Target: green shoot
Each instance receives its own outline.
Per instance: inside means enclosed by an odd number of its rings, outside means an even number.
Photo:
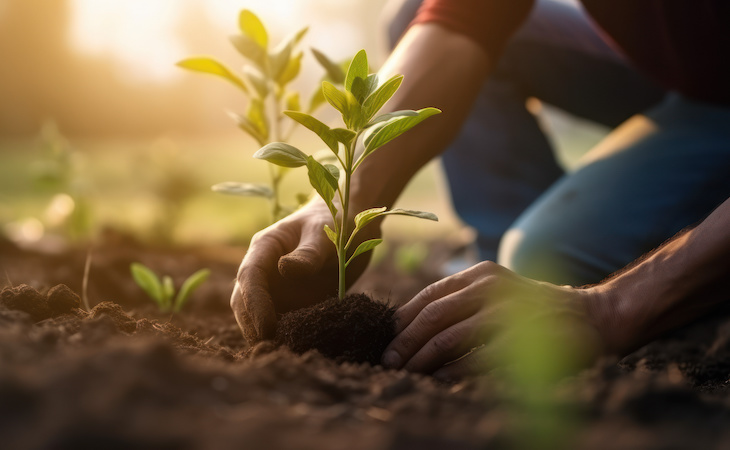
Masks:
[[[180,312],[192,294],[202,283],[206,281],[210,274],[210,269],[202,269],[195,272],[185,280],[176,295],[173,281],[171,277],[166,275],[160,279],[152,270],[140,263],[131,263],[130,270],[133,278],[137,285],[144,290],[147,294],[158,306],[161,312],[165,313],[170,312],[176,313]]]
[[[240,12],[238,21],[240,33],[230,37],[230,41],[247,62],[239,76],[225,65],[210,57],[194,57],[185,59],[177,63],[179,67],[196,72],[214,75],[228,81],[241,91],[249,100],[247,113],[243,115],[233,113],[229,114],[239,128],[250,136],[261,146],[276,141],[288,141],[295,125],[282,113],[286,110],[301,111],[300,93],[289,88],[289,84],[299,75],[303,53],[296,48],[309,29],[304,28],[291,34],[276,46],[271,45],[266,27],[254,13],[245,9]],[[217,184],[212,187],[214,191],[230,195],[266,198],[270,203],[272,221],[276,221],[293,212],[294,208],[283,205],[280,199],[280,185],[288,170],[284,167],[270,166],[270,185],[229,181]],[[328,78],[336,82],[338,78],[344,79],[344,69],[314,49],[315,58],[327,70]],[[311,112],[324,102],[324,98],[316,93],[312,97],[307,112]],[[298,194],[296,204],[302,204],[306,197]]]
[[[39,188],[50,191],[54,194],[46,210],[46,224],[52,227],[56,227],[72,240],[88,238],[92,230],[92,214],[88,183],[83,172],[84,163],[83,154],[72,146],[63,135],[55,122],[48,121],[43,124],[40,135],[40,145],[43,151],[43,157],[34,163],[31,169],[34,175],[34,180]]]
[[[322,82],[322,94],[326,101],[341,113],[345,128],[331,128],[312,116],[298,111],[284,111],[286,115],[318,135],[336,157],[340,165],[323,164],[291,145],[281,142],[275,142],[265,145],[255,153],[254,157],[266,160],[275,165],[287,168],[307,166],[310,183],[329,208],[335,229],[325,226],[323,230],[336,247],[339,272],[338,297],[343,299],[346,289],[346,269],[355,257],[374,249],[383,239],[373,239],[362,242],[352,251],[356,235],[373,220],[388,215],[403,215],[437,221],[435,214],[425,212],[382,207],[365,210],[355,215],[353,228],[349,222],[350,213],[350,184],[352,176],[364,159],[378,149],[431,116],[441,112],[435,108],[427,108],[416,111],[406,110],[377,115],[379,111],[398,89],[403,79],[400,74],[380,83],[377,74],[370,74],[366,52],[362,49],[352,60],[344,78],[344,91],[326,81]],[[356,150],[360,142],[364,148],[358,156]]]

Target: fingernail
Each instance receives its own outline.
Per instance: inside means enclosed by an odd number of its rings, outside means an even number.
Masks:
[[[400,368],[402,362],[399,354],[393,350],[388,350],[390,351],[385,352],[382,358],[382,365],[386,368],[392,369],[396,369]]]

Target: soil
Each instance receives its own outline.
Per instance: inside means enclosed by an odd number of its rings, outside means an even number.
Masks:
[[[316,350],[323,355],[340,363],[345,362],[378,364],[385,349],[395,336],[394,307],[376,301],[363,293],[346,295],[342,300],[336,297],[331,298],[313,306],[292,311],[283,315],[278,324],[274,344],[285,346],[297,354],[302,354],[310,350]]]
[[[622,360],[604,359],[542,393],[547,402],[529,405],[519,391],[494,373],[451,384],[440,384],[428,376],[388,370],[365,363],[338,363],[314,351],[299,355],[265,342],[249,349],[227,306],[242,248],[159,249],[141,245],[125,237],[112,234],[93,247],[88,292],[92,310],[79,309],[86,249],[26,250],[0,240],[0,275],[11,287],[0,294],[0,449],[158,448],[163,449],[291,449],[473,449],[482,448],[673,449],[730,449],[730,315],[723,311],[643,347]],[[178,285],[186,276],[203,266],[214,272],[180,315],[160,315],[131,280],[128,264],[137,260],[159,272],[172,275]],[[434,269],[453,249],[436,243],[423,269],[411,275],[397,272],[387,259],[358,283],[359,289],[394,305],[402,302],[440,274]]]

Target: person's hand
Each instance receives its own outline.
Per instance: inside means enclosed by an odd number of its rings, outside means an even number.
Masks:
[[[577,343],[577,357],[587,361],[596,356],[602,344],[595,320],[592,293],[586,290],[534,281],[520,276],[495,263],[485,262],[442,280],[427,287],[397,311],[396,337],[385,350],[382,363],[385,367],[434,374],[437,378],[453,379],[495,368],[500,362],[494,355],[501,355],[498,346],[509,345],[509,341],[519,337],[514,334],[542,327],[552,327],[547,331],[559,334],[564,338],[560,341]],[[515,320],[514,312],[520,313],[519,319]]]
[[[231,299],[231,307],[245,338],[251,343],[273,338],[276,329],[277,315],[316,303],[337,294],[338,274],[336,251],[324,232],[324,224],[333,227],[330,212],[322,201],[316,199],[289,216],[261,231],[256,233],[240,266]],[[353,262],[348,269],[348,284],[352,283],[363,271],[369,258],[363,257]],[[358,237],[369,238],[375,233],[380,233],[376,225],[365,229]]]

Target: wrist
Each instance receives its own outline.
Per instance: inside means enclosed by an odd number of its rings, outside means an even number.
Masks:
[[[624,355],[637,348],[642,344],[638,331],[642,328],[639,324],[630,300],[632,296],[620,287],[612,283],[604,283],[579,290],[584,297],[584,306],[590,324],[597,330],[603,344],[603,352],[607,354]]]

